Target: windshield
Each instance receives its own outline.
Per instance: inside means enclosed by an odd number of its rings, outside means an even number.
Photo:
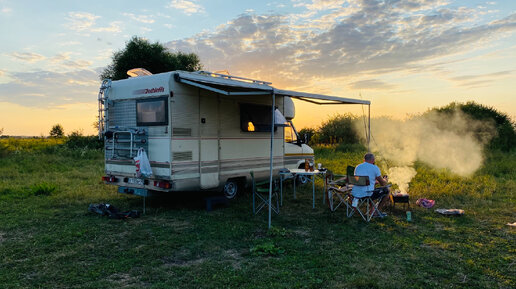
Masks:
[[[285,127],[285,142],[296,143],[298,140],[298,136],[296,131],[291,121],[288,121],[289,126]]]

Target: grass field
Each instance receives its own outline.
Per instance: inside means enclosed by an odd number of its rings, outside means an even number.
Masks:
[[[251,215],[251,195],[243,195],[227,206],[206,213],[201,193],[177,195],[148,201],[147,214],[138,219],[116,220],[86,212],[89,203],[110,203],[123,210],[141,209],[142,198],[117,194],[116,188],[99,182],[103,172],[103,156],[101,151],[93,150],[68,149],[57,144],[40,146],[37,150],[20,144],[17,150],[5,140],[1,140],[4,149],[0,166],[0,288],[516,288],[516,229],[504,224],[516,221],[516,153],[490,153],[484,167],[472,177],[462,178],[443,171],[434,170],[420,163],[415,165],[418,173],[411,183],[411,198],[425,197],[436,200],[436,208],[462,208],[466,213],[461,217],[445,217],[412,204],[413,221],[407,223],[403,209],[391,210],[387,218],[366,223],[357,217],[346,219],[344,211],[330,212],[322,202],[322,188],[318,187],[316,208],[312,210],[311,187],[299,187],[296,201],[288,188],[280,215],[273,215],[273,229],[267,230],[267,214]],[[326,148],[316,149],[316,160],[336,172],[345,172],[346,165],[359,163],[363,152],[342,153]]]

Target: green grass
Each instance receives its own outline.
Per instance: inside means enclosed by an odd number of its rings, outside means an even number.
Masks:
[[[516,154],[490,153],[485,166],[472,177],[462,178],[445,171],[434,170],[418,162],[416,166],[418,173],[411,184],[411,198],[427,197],[436,200],[436,208],[463,208],[467,213],[461,217],[445,217],[412,204],[413,222],[406,222],[404,210],[399,209],[388,211],[390,217],[367,224],[358,218],[345,218],[345,211],[330,212],[321,200],[321,187],[317,188],[316,208],[312,209],[310,186],[298,187],[297,199],[292,199],[292,188],[287,186],[280,215],[273,215],[273,228],[267,231],[267,214],[251,215],[251,195],[245,195],[231,202],[229,206],[206,213],[201,194],[183,194],[149,201],[147,214],[138,219],[116,220],[86,212],[89,203],[110,203],[123,210],[141,209],[142,198],[117,194],[115,187],[102,184],[103,164],[102,152],[94,150],[71,150],[60,148],[11,152],[0,158],[0,287],[7,288],[510,288],[516,287],[516,230],[504,224],[516,221],[515,183]],[[348,164],[355,165],[361,161],[362,152],[336,152],[328,148],[318,148],[315,159],[336,172],[344,173]],[[38,189],[49,193],[37,194]]]

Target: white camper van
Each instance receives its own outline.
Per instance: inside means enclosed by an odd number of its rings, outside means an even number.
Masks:
[[[233,198],[250,180],[250,171],[254,171],[255,179],[260,180],[269,178],[269,170],[271,135],[272,97],[275,96],[275,112],[284,116],[286,126],[274,126],[273,170],[276,175],[281,168],[300,168],[308,157],[313,163],[313,150],[300,139],[291,121],[295,115],[295,108],[289,91],[275,89],[268,82],[208,72],[195,72],[173,71],[152,75],[139,76],[117,81],[104,80],[99,93],[99,131],[105,142],[105,183],[118,185],[118,192],[146,196],[154,192],[222,190],[227,198]],[[152,175],[148,177],[137,177],[134,159],[140,147],[144,149],[150,162]]]

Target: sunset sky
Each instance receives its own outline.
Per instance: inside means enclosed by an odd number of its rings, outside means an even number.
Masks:
[[[47,135],[53,124],[60,123],[67,133],[81,128],[85,134],[95,133],[92,124],[96,119],[99,72],[110,63],[112,53],[123,48],[132,35],[163,43],[173,51],[193,52],[199,55],[205,69],[211,71],[228,70],[230,74],[269,81],[278,88],[372,100],[372,116],[389,116],[400,118],[423,112],[432,107],[445,105],[453,101],[464,102],[472,100],[495,108],[516,119],[516,0],[497,1],[393,0],[389,1],[359,0],[224,1],[220,0],[84,1],[52,1],[0,0],[0,126],[6,135]],[[298,128],[319,126],[320,122],[337,113],[363,114],[360,106],[320,106],[296,102],[297,113],[295,123]]]

